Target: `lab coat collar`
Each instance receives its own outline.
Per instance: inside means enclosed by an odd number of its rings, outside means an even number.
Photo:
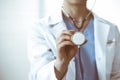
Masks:
[[[61,12],[61,7],[58,8],[60,9],[58,9],[51,14],[50,18],[51,20],[50,21],[50,25],[54,25],[63,21],[62,10]]]
[[[67,30],[66,24],[64,22],[61,9],[57,10],[59,11],[55,11],[55,13],[53,13],[50,17],[50,24],[49,28],[50,26],[50,30],[56,40],[58,37],[59,37],[63,30]]]

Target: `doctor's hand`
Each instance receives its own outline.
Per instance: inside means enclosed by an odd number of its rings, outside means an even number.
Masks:
[[[71,36],[73,35],[75,31],[73,30],[64,30],[60,36],[57,40],[56,42],[57,50],[58,54],[57,52],[57,57],[55,63],[55,68],[56,78],[57,76],[58,80],[62,80],[62,79],[67,71],[67,70],[69,63],[71,60],[75,55],[77,51],[77,46],[73,44],[71,40]]]

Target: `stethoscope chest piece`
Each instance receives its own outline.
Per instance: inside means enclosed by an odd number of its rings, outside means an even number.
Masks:
[[[72,35],[71,39],[74,44],[80,46],[84,44],[86,40],[85,37],[85,35],[81,32],[76,32]]]

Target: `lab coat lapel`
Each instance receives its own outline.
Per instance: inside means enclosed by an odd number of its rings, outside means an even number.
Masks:
[[[62,21],[54,25],[51,25],[54,27],[50,29],[50,30],[56,40],[58,37],[59,37],[63,30],[67,30],[65,23]]]
[[[67,29],[63,19],[62,12],[60,9],[61,9],[61,6],[59,10],[58,8],[58,10],[53,13],[50,17],[50,22],[49,20],[50,24],[49,22],[50,26],[50,31],[56,40],[58,37],[59,37],[62,31]]]
[[[94,33],[95,39],[95,51],[96,55],[95,53],[96,57],[96,63],[98,71],[99,80],[106,80],[106,47],[107,39],[109,31],[109,26],[108,25],[104,23],[105,22],[101,20],[97,17],[95,17],[94,22],[94,31],[95,35]]]

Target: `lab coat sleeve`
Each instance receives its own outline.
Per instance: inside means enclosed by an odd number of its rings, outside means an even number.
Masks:
[[[120,34],[117,28],[115,29],[116,37],[116,42],[115,53],[114,60],[112,65],[114,65],[112,67],[111,80],[120,80]]]
[[[28,37],[28,54],[31,65],[31,70],[29,78],[31,80],[57,80],[57,79],[54,72],[54,66],[55,58],[53,53],[51,49],[47,44],[46,40],[45,39],[45,34],[44,30],[40,28],[42,26],[39,24],[37,25],[30,30]],[[65,80],[64,78],[63,80]]]

